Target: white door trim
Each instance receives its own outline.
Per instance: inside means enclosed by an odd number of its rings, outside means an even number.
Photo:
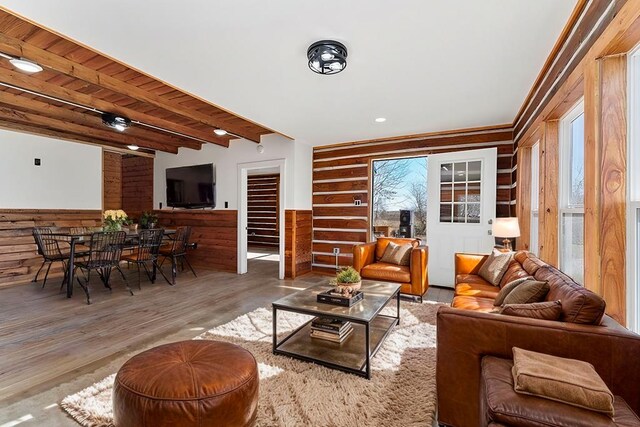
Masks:
[[[286,180],[285,176],[286,164],[286,159],[276,159],[267,161],[240,163],[238,165],[238,205],[237,262],[237,274],[243,274],[247,273],[247,267],[248,235],[247,231],[248,221],[248,208],[247,204],[248,182],[248,171],[252,170],[266,169],[278,167],[280,176],[279,185],[279,204],[278,208],[279,228],[279,279],[284,279],[285,263],[284,255],[285,225],[285,216]]]

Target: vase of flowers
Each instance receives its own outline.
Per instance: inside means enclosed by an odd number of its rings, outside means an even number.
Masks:
[[[122,228],[122,226],[128,217],[126,213],[122,210],[106,210],[103,214],[103,231],[120,231]]]
[[[344,296],[349,296],[355,294],[361,287],[361,277],[359,273],[352,267],[347,267],[338,272],[335,279],[332,280],[332,285],[335,287],[334,292],[339,293]]]

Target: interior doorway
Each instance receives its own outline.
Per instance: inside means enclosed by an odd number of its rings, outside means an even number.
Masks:
[[[253,169],[248,171],[247,184],[247,239],[248,243],[247,260],[248,271],[257,271],[270,277],[278,274],[279,248],[279,225],[278,210],[280,194],[279,188],[280,180],[279,168],[275,167],[267,169]]]
[[[284,279],[284,196],[285,192],[284,167],[284,159],[278,160],[238,164],[239,193],[238,198],[238,274],[243,274],[249,271],[257,271],[267,276],[277,275],[279,279]]]

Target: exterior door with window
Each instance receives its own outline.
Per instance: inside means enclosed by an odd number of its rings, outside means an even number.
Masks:
[[[490,234],[491,223],[495,217],[496,195],[497,148],[440,154],[429,156],[429,173],[427,179],[427,243],[429,247],[429,284],[453,287],[454,281],[454,256],[455,252],[489,253],[494,245],[494,237]]]

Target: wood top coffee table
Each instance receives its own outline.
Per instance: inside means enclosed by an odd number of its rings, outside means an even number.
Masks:
[[[371,375],[371,358],[375,355],[390,332],[400,321],[400,306],[399,285],[392,283],[372,281],[363,281],[361,289],[364,293],[364,299],[351,307],[347,307],[317,302],[316,297],[318,293],[331,289],[330,285],[318,285],[283,298],[273,303],[273,353],[285,355],[347,372],[370,379]],[[277,335],[277,311],[285,311],[320,317],[328,317],[351,322],[353,327],[353,333],[346,341],[339,343],[310,338],[311,319],[280,340]],[[381,314],[382,309],[395,299],[396,301],[396,316]]]

